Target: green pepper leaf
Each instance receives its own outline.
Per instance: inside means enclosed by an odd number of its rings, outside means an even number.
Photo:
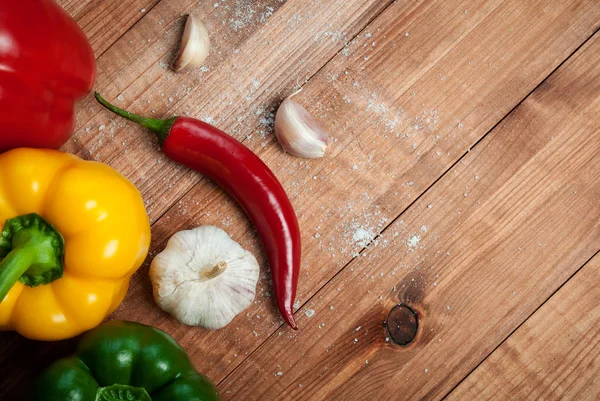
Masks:
[[[145,389],[126,385],[115,384],[115,385],[99,388],[96,395],[96,401],[152,401]]]

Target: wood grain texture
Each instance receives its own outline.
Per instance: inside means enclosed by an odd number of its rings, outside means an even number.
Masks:
[[[245,70],[246,63],[254,62],[253,69],[268,75],[269,71],[256,67],[263,62],[255,59],[256,51],[271,59],[268,64],[280,86],[292,88],[320,69],[344,44],[344,37],[351,38],[388,5],[387,1],[357,1],[350,4],[340,0],[332,4],[298,1],[285,4],[280,1],[233,1],[217,11],[212,2],[182,1],[162,1],[149,12],[116,43],[97,60],[98,76],[96,88],[104,94],[123,95],[116,100],[119,105],[134,107],[136,112],[152,115],[156,108],[166,113],[176,99],[197,88],[207,104],[216,107],[212,111],[229,109],[234,101],[224,101],[220,96],[224,89],[239,97],[235,105],[240,116],[230,115],[231,122],[243,128],[243,135],[250,135],[254,127],[264,127],[259,120],[271,111],[255,114],[260,109],[268,108],[258,96],[272,96],[276,85],[256,84],[252,69]],[[197,175],[166,161],[157,151],[155,144],[148,135],[109,114],[90,98],[80,103],[77,118],[80,129],[64,148],[87,159],[94,159],[110,163],[141,188],[151,217],[159,216],[179,197],[198,179]],[[13,400],[24,399],[23,386],[31,382],[41,368],[72,350],[72,341],[34,345],[13,333],[0,333],[0,395]],[[176,74],[168,70],[169,61],[174,57],[184,21],[181,14],[192,12],[202,17],[211,32],[212,54],[206,70],[196,70],[186,74]],[[273,47],[271,37],[278,37],[280,33],[293,28],[294,36],[288,36],[286,46]],[[201,365],[206,351],[192,346],[197,365]],[[288,9],[278,17],[278,24],[266,25],[282,5]],[[151,301],[151,293],[144,293],[141,301],[148,305]],[[210,75],[211,89],[206,86],[205,75]],[[285,55],[287,70],[278,63]],[[228,368],[225,362],[216,369],[226,372]],[[149,318],[161,312],[154,307]],[[129,94],[139,107],[131,106]],[[252,119],[255,125],[250,127],[245,119]],[[247,85],[249,92],[241,92],[242,85]],[[127,319],[139,320],[134,312]],[[137,276],[139,280],[147,280],[145,274]],[[194,98],[188,104],[195,109]],[[336,10],[329,10],[328,5],[334,5]],[[311,15],[323,15],[317,20]],[[182,177],[184,182],[177,182],[177,177]]]
[[[324,286],[303,308],[297,319],[302,330],[295,334],[283,326],[219,385],[227,399],[362,400],[439,399],[451,389],[588,259],[600,249],[600,119],[597,112],[600,105],[600,34],[596,36],[541,86],[384,232],[372,245]],[[419,312],[420,332],[408,348],[390,345],[383,324],[391,307],[400,302],[407,304]]]
[[[538,310],[447,397],[448,401],[473,399],[484,400],[527,399],[592,401],[600,399],[600,350],[598,346],[600,342],[600,306],[597,301],[600,297],[600,256],[597,255],[589,262]]]
[[[144,16],[146,12],[156,5],[160,0],[105,0],[101,1],[87,0],[58,0],[57,3],[63,7],[79,24],[88,38],[97,58],[101,55],[122,35]]]
[[[590,35],[595,26],[594,9],[566,4],[553,8],[533,28],[529,22],[538,12],[539,4],[524,5],[516,2],[468,4],[468,19],[464,18],[466,3],[458,3],[448,7],[460,10],[461,18],[446,12],[444,1],[435,5],[420,3],[394,4],[372,23],[353,43],[306,84],[298,99],[311,110],[337,139],[326,159],[308,162],[286,156],[271,139],[256,134],[245,140],[273,169],[282,180],[293,199],[303,231],[304,255],[298,300],[301,305],[374,239],[391,221],[462,155],[584,39],[582,25],[588,25]],[[145,266],[135,278],[126,301],[113,317],[122,319],[143,316],[143,321],[166,329],[188,348],[199,368],[219,381],[275,331],[280,324],[279,317],[272,304],[269,278],[260,245],[243,214],[225,195],[211,184],[203,180],[153,226],[153,252],[160,250],[175,231],[203,224],[219,225],[260,258],[263,273],[255,305],[224,330],[214,332],[182,326],[155,308]],[[428,21],[439,29],[439,36],[431,37]],[[513,45],[510,56],[493,57]],[[513,22],[513,31],[502,29]],[[579,33],[574,35],[572,26],[578,26]],[[401,88],[405,80],[414,83]],[[412,54],[410,62],[406,62],[406,54]]]
[[[98,88],[109,100],[116,99],[118,105],[132,109],[141,114],[167,116],[174,114],[187,114],[205,119],[241,139],[256,133],[264,136],[272,116],[274,105],[280,101],[282,92],[288,93],[316,72],[374,17],[387,6],[388,2],[369,0],[353,2],[338,1],[329,3],[296,1],[282,3],[278,0],[254,2],[232,2],[231,6],[215,7],[211,4],[180,0],[160,3],[142,20],[98,60]],[[159,216],[198,181],[198,176],[161,158],[150,135],[118,119],[104,110],[91,97],[82,103],[78,118],[81,128],[66,149],[82,156],[107,162],[126,174],[143,192],[152,221]],[[169,65],[176,53],[183,23],[182,12],[192,12],[205,21],[212,38],[211,56],[204,69],[177,74],[169,70]]]
[[[259,154],[282,180],[298,212],[303,233],[304,258],[298,298],[301,309],[302,332],[296,337],[283,328],[271,300],[270,281],[259,241],[244,215],[219,189],[201,177],[164,159],[147,133],[105,112],[89,96],[78,107],[78,132],[64,150],[111,164],[141,188],[153,224],[152,256],[163,248],[168,237],[178,230],[201,224],[218,224],[258,257],[263,269],[255,304],[225,329],[212,332],[180,325],[153,305],[146,264],[134,278],[127,299],[111,318],[141,321],[167,330],[187,349],[199,370],[221,384],[225,399],[321,399],[367,399],[376,391],[385,399],[399,399],[400,381],[415,380],[406,393],[435,398],[443,394],[503,339],[502,335],[566,276],[556,271],[541,280],[537,272],[527,270],[525,286],[537,277],[544,285],[523,305],[511,303],[516,315],[499,328],[496,320],[505,310],[492,311],[489,327],[480,323],[474,339],[446,365],[432,376],[408,369],[449,350],[426,346],[434,334],[445,340],[446,328],[455,318],[468,319],[469,308],[459,297],[480,285],[499,286],[485,278],[468,285],[459,276],[469,269],[459,255],[486,259],[482,249],[470,249],[505,240],[511,246],[513,237],[471,238],[465,226],[485,236],[503,214],[487,218],[478,208],[499,196],[512,197],[518,179],[531,183],[520,171],[530,172],[542,156],[558,160],[565,155],[543,133],[531,132],[529,139],[500,130],[505,140],[492,141],[477,175],[487,179],[469,178],[462,163],[424,196],[430,201],[413,206],[405,219],[383,230],[599,27],[600,4],[588,1],[453,0],[387,1],[223,0],[207,2],[192,0],[147,0],[148,9],[141,14],[141,0],[90,2],[61,1],[84,26],[99,56],[97,89],[109,99],[138,113],[156,116],[187,114],[212,122],[238,138]],[[273,112],[283,97],[302,85],[305,90],[296,98],[315,114],[335,139],[325,159],[305,161],[283,154],[272,136]],[[9,332],[0,334],[0,397],[16,400],[39,368],[72,350],[72,341],[51,344],[31,343]],[[197,14],[210,29],[213,48],[205,69],[175,75],[168,68],[176,52],[185,13]],[[381,324],[397,300],[409,302],[425,318],[422,330],[411,348],[400,350],[385,343]],[[526,245],[527,258],[518,260],[518,266],[529,270],[543,259],[566,271],[595,246],[569,239],[550,255],[542,255],[526,232],[517,230],[515,239]],[[533,205],[547,201],[547,212],[562,216],[563,199],[534,191]],[[582,232],[541,212],[520,217],[528,224],[533,218],[564,224],[578,240]],[[579,193],[568,217],[578,218],[590,195]],[[567,172],[540,176],[561,189]],[[539,128],[537,114],[528,112],[519,122]],[[475,310],[487,317],[486,298],[481,293]],[[597,233],[597,225],[583,224],[581,230]],[[317,311],[311,320],[304,315],[308,308]],[[466,160],[481,152],[482,142]],[[454,305],[462,305],[461,314],[454,315]],[[495,333],[484,340],[481,329]],[[514,270],[513,280],[523,279]],[[465,346],[454,339],[456,348]]]

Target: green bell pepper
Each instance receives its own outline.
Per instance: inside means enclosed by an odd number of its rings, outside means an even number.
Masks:
[[[219,397],[216,387],[207,379],[195,370],[188,356],[172,337],[159,329],[132,322],[109,321],[86,333],[79,343],[75,356],[59,360],[44,371],[34,384],[32,400],[38,401],[218,401]]]

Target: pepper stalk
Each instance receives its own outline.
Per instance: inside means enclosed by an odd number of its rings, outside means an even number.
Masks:
[[[64,241],[60,233],[49,223],[38,214],[33,213],[15,217],[7,220],[0,235],[0,259],[4,258],[0,264],[0,303],[4,299],[12,287],[18,281],[25,285],[32,287],[48,284],[63,276],[63,264],[62,259],[64,251]]]

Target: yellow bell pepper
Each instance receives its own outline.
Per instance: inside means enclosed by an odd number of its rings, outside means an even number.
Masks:
[[[84,161],[72,155],[58,151],[20,148],[0,155],[0,305],[0,330],[15,330],[26,337],[39,340],[58,340],[75,336],[100,324],[122,301],[128,288],[130,278],[143,262],[149,249],[150,235],[149,220],[140,194],[133,184],[112,168],[97,162]]]

